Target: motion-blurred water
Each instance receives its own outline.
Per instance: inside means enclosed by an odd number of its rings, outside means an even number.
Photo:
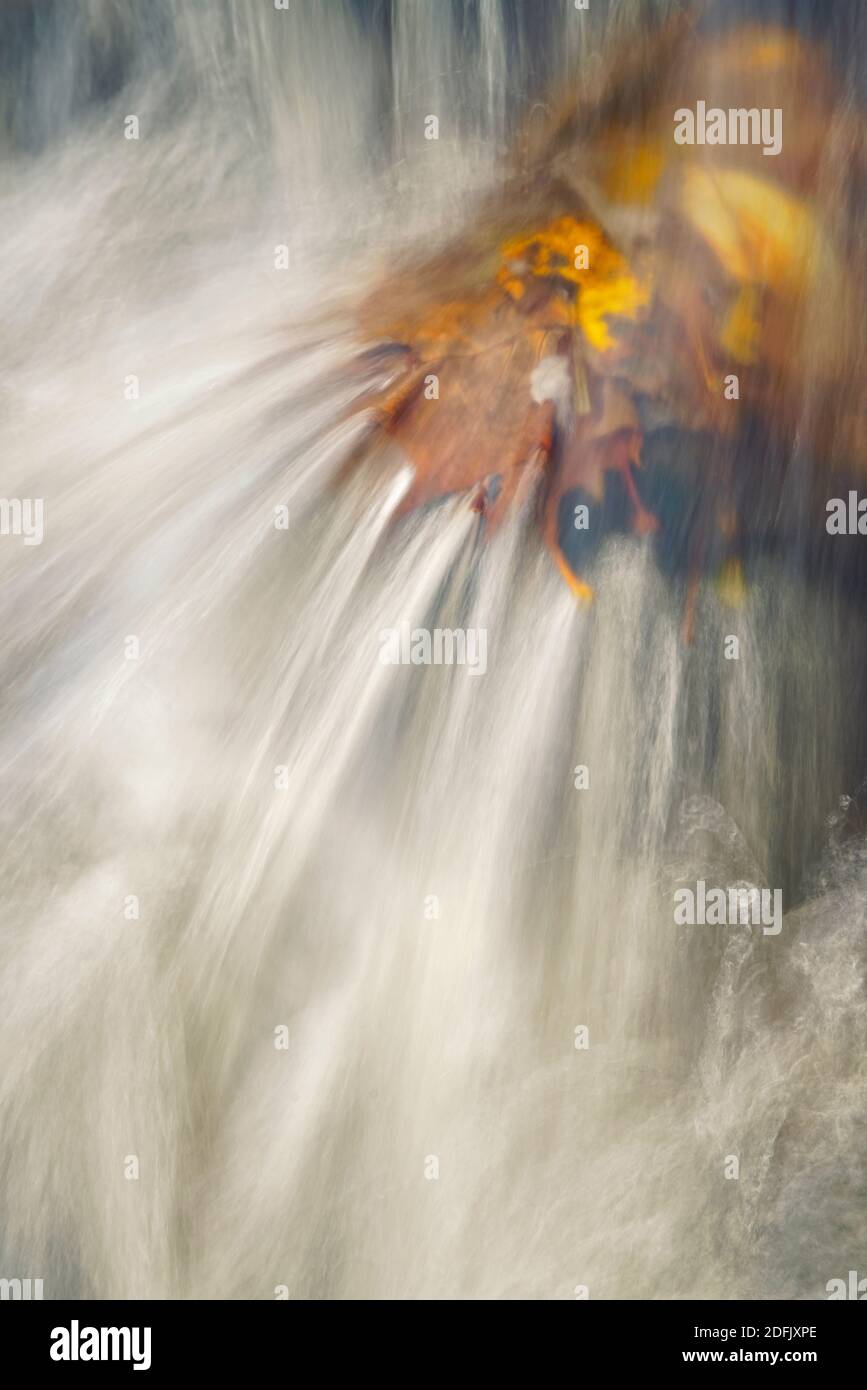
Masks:
[[[451,232],[496,174],[509,126],[577,56],[592,23],[627,24],[626,3],[587,19],[565,4],[291,3],[77,0],[4,12],[3,195],[0,210],[0,442],[4,496],[45,498],[44,544],[0,541],[4,921],[0,943],[0,1275],[44,1277],[46,1297],[251,1297],[531,1298],[767,1297],[824,1298],[827,1280],[866,1266],[864,902],[867,870],[851,806],[861,734],[851,711],[865,632],[848,606],[769,566],[736,616],[704,594],[694,647],[679,641],[680,600],[638,543],[612,542],[599,559],[594,607],[578,609],[540,545],[531,498],[489,545],[465,502],[450,502],[390,526],[409,479],[403,462],[334,486],[364,427],[344,417],[361,384],[349,370],[352,299],[393,254]],[[673,926],[673,886],[698,879],[783,887],[784,930]],[[402,623],[486,628],[489,670],[380,666],[378,634]],[[741,661],[719,659],[725,634],[740,636]],[[423,141],[427,113],[440,113],[441,141]],[[128,115],[139,116],[140,140],[123,138]],[[289,270],[275,271],[276,245],[289,247]]]

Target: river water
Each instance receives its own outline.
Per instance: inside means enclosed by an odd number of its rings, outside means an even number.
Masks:
[[[680,641],[681,600],[641,542],[612,539],[594,567],[595,604],[577,607],[540,544],[531,494],[490,544],[460,499],[390,524],[410,479],[402,459],[336,483],[365,426],[346,418],[353,395],[351,301],[390,256],[450,233],[495,178],[511,119],[578,55],[588,36],[569,5],[402,3],[124,3],[78,0],[7,11],[0,263],[0,443],[6,496],[46,499],[43,544],[0,543],[2,870],[0,1138],[2,1275],[44,1278],[46,1296],[309,1298],[824,1298],[827,1280],[867,1268],[865,914],[866,864],[858,816],[861,618],[845,600],[767,562],[736,615],[703,592],[694,645]],[[674,926],[673,887],[698,880],[779,886],[786,911],[779,936],[748,927]],[[488,668],[382,666],[378,634],[403,624],[485,629]],[[726,635],[739,636],[741,660],[719,660]],[[442,139],[424,141],[423,117],[436,111]],[[626,23],[626,4],[586,22]]]

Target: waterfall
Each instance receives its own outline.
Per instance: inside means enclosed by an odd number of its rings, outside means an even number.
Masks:
[[[397,449],[348,472],[366,426],[347,413],[362,384],[353,372],[353,299],[406,249],[440,244],[495,181],[509,135],[606,22],[629,29],[629,5],[594,14],[507,0],[296,0],[285,10],[244,0],[51,0],[0,15],[5,102],[0,108],[0,444],[6,496],[45,499],[43,544],[0,540],[3,929],[0,933],[0,1275],[39,1274],[47,1297],[340,1298],[628,1298],[813,1298],[865,1258],[866,863],[856,801],[864,739],[856,720],[865,624],[856,607],[768,556],[735,616],[706,585],[691,647],[680,640],[681,600],[643,540],[610,539],[593,565],[594,604],[577,605],[539,541],[533,485],[493,538],[460,496],[401,517],[412,473]],[[696,880],[781,887],[783,930],[674,924],[673,890]],[[382,664],[381,632],[402,627],[484,630],[488,667]],[[718,659],[727,634],[738,635],[741,661]],[[424,117],[439,114],[440,141],[424,142]]]

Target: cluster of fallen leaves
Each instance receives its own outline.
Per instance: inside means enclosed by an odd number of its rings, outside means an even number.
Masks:
[[[727,472],[728,444],[748,411],[760,411],[785,447],[799,441],[824,468],[867,472],[867,435],[863,391],[864,253],[853,231],[853,189],[864,188],[865,130],[820,49],[781,29],[749,28],[703,40],[683,18],[653,34],[633,36],[627,58],[615,51],[581,75],[544,129],[518,141],[504,187],[479,210],[477,223],[434,258],[389,273],[359,311],[364,341],[393,353],[397,371],[388,389],[363,404],[414,465],[415,479],[405,509],[452,492],[469,492],[493,528],[507,512],[528,472],[547,476],[543,532],[564,573],[582,595],[590,592],[566,565],[559,547],[558,516],[564,494],[576,489],[599,502],[609,473],[621,475],[636,531],[655,528],[635,486],[642,455],[641,406],[648,403],[678,426],[713,438],[706,465],[718,471],[708,523],[736,543],[739,521]],[[769,158],[758,145],[679,146],[673,139],[673,112],[700,99],[719,107],[780,108],[783,122],[782,151]],[[727,398],[723,383],[735,373],[739,398]],[[424,389],[434,374],[437,395]]]

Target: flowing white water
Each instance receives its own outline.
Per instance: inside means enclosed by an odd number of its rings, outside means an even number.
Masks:
[[[445,3],[397,5],[389,51],[357,5],[126,5],[94,0],[57,10],[61,30],[36,63],[30,122],[51,136],[37,151],[8,153],[0,221],[1,433],[5,496],[45,498],[44,544],[0,543],[4,917],[0,946],[0,1275],[44,1277],[47,1296],[294,1297],[572,1298],[581,1285],[594,1297],[825,1297],[825,1283],[867,1260],[863,1167],[865,1059],[864,859],[858,840],[829,837],[825,824],[851,782],[850,655],[864,639],[859,622],[770,568],[735,618],[706,594],[694,648],[679,642],[680,601],[640,546],[612,543],[599,561],[594,608],[578,609],[541,548],[530,498],[490,545],[460,500],[391,525],[409,478],[399,456],[335,485],[363,427],[344,423],[359,381],[349,373],[350,300],[388,253],[451,228],[494,169],[509,90],[523,82],[527,37],[507,32],[499,5],[483,0],[475,27]],[[749,928],[675,927],[672,889],[696,879],[783,885],[792,899],[814,857],[813,887],[776,937]],[[486,629],[489,669],[381,666],[379,632],[403,624]],[[128,85],[80,112],[71,100],[94,51],[111,52]],[[562,17],[561,55],[581,46],[573,14]],[[447,128],[432,147],[418,122],[434,110]],[[741,636],[740,662],[720,658],[726,632]],[[274,270],[274,246],[289,245],[290,270]],[[128,114],[140,115],[141,139],[122,138]],[[289,529],[274,529],[275,506],[290,507]]]

